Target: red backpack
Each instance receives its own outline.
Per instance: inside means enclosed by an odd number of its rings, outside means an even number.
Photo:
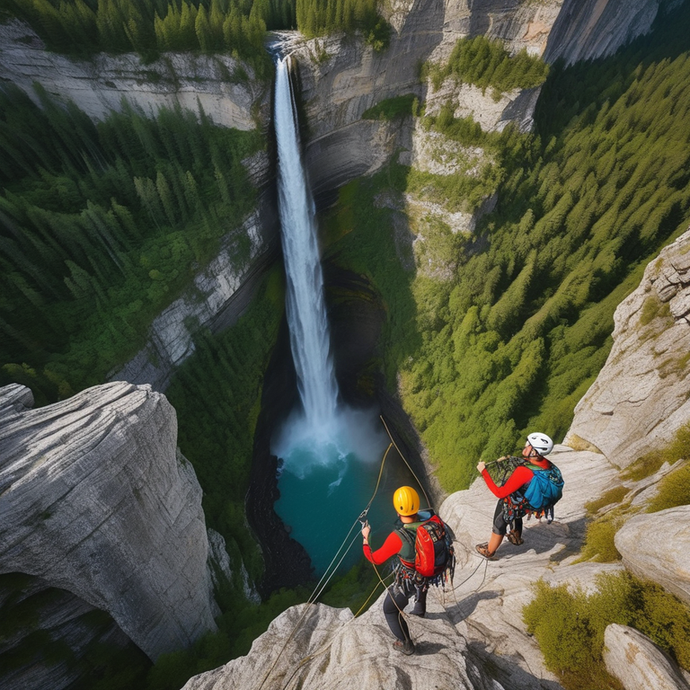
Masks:
[[[417,527],[414,542],[415,557],[414,564],[401,560],[404,566],[424,578],[434,579],[439,578],[447,569],[453,570],[455,561],[452,541],[444,522],[435,514]],[[403,529],[399,530],[406,538],[410,544],[413,538],[410,530]]]

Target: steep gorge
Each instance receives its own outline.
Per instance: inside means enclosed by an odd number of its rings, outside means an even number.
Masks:
[[[546,49],[547,27],[551,26],[560,7],[531,4],[513,16],[501,6],[482,13],[469,12],[438,3],[432,7],[420,3],[391,15],[391,22],[396,30],[390,53],[379,56],[350,39],[316,39],[299,47],[301,78],[309,129],[307,156],[311,176],[325,203],[332,198],[333,191],[354,177],[380,169],[402,148],[402,160],[425,164],[425,134],[410,127],[408,123],[361,120],[363,112],[381,100],[411,91],[423,98],[427,87],[420,86],[416,73],[418,60],[450,50],[456,38],[470,32],[488,32],[519,46],[519,39],[534,53]],[[191,298],[162,315],[152,340],[158,344],[117,376],[135,382],[150,382],[164,388],[171,367],[192,351],[191,340],[184,328],[186,317],[199,313]],[[196,287],[210,295],[203,323],[211,323],[253,271],[262,272],[261,261],[271,262],[270,246],[273,220],[264,217],[257,222],[250,218],[247,233],[254,241],[251,260],[243,273],[230,280],[218,278],[218,272],[224,271],[222,257],[209,271],[209,281],[221,284],[215,292],[202,283]],[[64,70],[66,65],[48,67],[45,79],[60,96],[87,94],[83,102],[98,102],[91,113],[98,118],[123,93],[143,93],[141,102],[148,107],[155,102],[162,102],[159,90],[166,91],[169,97],[190,103],[200,78],[197,73],[180,87],[168,79],[154,80],[164,86],[132,85],[132,80],[106,79],[120,87],[115,90],[99,76],[101,93],[109,93],[108,105],[103,108],[101,95],[94,99],[87,89],[62,86],[51,78],[51,69]],[[582,46],[575,39],[558,44],[570,46],[565,56],[592,56],[613,50],[633,32],[647,29],[657,3],[642,3],[638,13],[625,14],[629,25],[610,12],[599,13],[600,20],[615,21],[617,30],[611,39],[610,24],[592,22]],[[468,94],[476,103],[459,102],[457,107],[479,114],[489,110],[495,114],[487,129],[498,129],[510,119],[528,127],[537,93],[515,94],[496,105],[470,89]],[[204,109],[220,122],[240,127],[249,126],[251,106],[240,112],[214,91],[214,77],[209,78],[211,95],[202,90]],[[255,161],[259,186],[271,185],[268,158]],[[161,367],[151,368],[150,359],[167,354]],[[427,94],[427,108],[434,112],[433,94]],[[463,230],[474,220],[468,212]],[[445,95],[437,96],[436,107],[440,107]],[[347,357],[342,358],[346,368],[352,364]],[[271,204],[261,204],[263,214]],[[339,340],[344,351],[349,355],[349,349]],[[118,78],[126,69],[120,64]],[[355,308],[355,321],[361,313]],[[543,18],[548,9],[550,19]]]

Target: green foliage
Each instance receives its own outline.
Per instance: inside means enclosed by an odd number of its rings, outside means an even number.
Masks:
[[[191,462],[204,492],[203,505],[207,523],[225,537],[227,549],[243,560],[251,576],[257,580],[261,574],[262,564],[257,547],[244,518],[244,504],[252,458],[255,427],[259,412],[263,379],[283,311],[284,296],[280,276],[275,269],[267,277],[249,308],[232,327],[215,336],[201,332],[195,343],[195,353],[179,367],[166,393],[178,414],[178,445],[183,453]],[[237,592],[242,592],[243,585],[238,568],[233,586]]]
[[[307,38],[340,31],[351,32],[357,30],[361,31],[366,42],[373,47],[375,51],[382,51],[388,47],[390,39],[390,27],[378,13],[378,0],[296,0],[296,13],[297,27]]]
[[[598,591],[588,596],[580,590],[570,591],[567,585],[551,587],[542,581],[535,584],[535,597],[522,611],[528,631],[535,636],[540,645],[547,667],[554,672],[567,690],[618,689],[619,685],[606,672],[602,657],[605,630],[607,625],[614,623],[633,627],[649,637],[686,669],[690,667],[690,612],[679,600],[655,583],[639,581],[626,573],[612,575],[601,575],[598,580]]]
[[[596,514],[601,508],[614,504],[619,504],[629,491],[629,489],[623,485],[619,485],[610,489],[597,499],[586,503],[585,508],[590,515]]]
[[[677,431],[673,440],[665,446],[660,446],[637,460],[622,473],[622,478],[638,481],[652,475],[661,468],[664,463],[674,464],[680,459],[687,459],[690,455],[690,424],[685,424]]]
[[[40,402],[67,397],[75,391],[103,381],[107,372],[137,351],[153,318],[177,296],[197,270],[217,253],[221,238],[234,230],[235,255],[238,266],[248,258],[238,226],[254,204],[255,195],[241,160],[263,145],[260,135],[213,126],[204,116],[200,124],[194,114],[180,109],[162,111],[152,120],[128,106],[96,126],[72,104],[63,109],[38,90],[44,109],[39,109],[20,90],[6,87],[0,94],[0,261],[0,356],[2,381],[16,380],[32,387]]]
[[[439,88],[444,79],[452,75],[464,82],[473,84],[483,89],[493,87],[494,97],[497,101],[502,93],[517,88],[524,89],[536,87],[545,81],[549,72],[549,66],[537,57],[530,56],[524,49],[512,57],[505,48],[501,40],[490,40],[481,34],[472,38],[468,37],[457,42],[446,64],[440,67],[436,66],[427,67],[435,88]]]
[[[688,505],[690,504],[690,462],[686,461],[663,478],[660,482],[658,492],[650,502],[647,511],[651,513],[674,507]],[[686,453],[683,457],[688,457]]]
[[[686,52],[650,63],[648,42],[668,47],[669,31],[688,51],[690,39],[676,29],[690,11],[684,4],[673,17],[663,19],[649,39],[633,44],[612,58],[570,68],[557,68],[547,81],[537,113],[538,136],[530,138],[511,132],[495,135],[481,134],[470,122],[454,120],[451,107],[426,123],[445,134],[456,130],[461,143],[480,142],[491,154],[493,165],[470,183],[466,174],[442,177],[392,165],[370,182],[356,183],[358,191],[370,184],[373,194],[357,196],[355,213],[345,195],[336,214],[349,231],[332,251],[355,242],[360,255],[352,259],[348,250],[337,254],[338,261],[365,269],[382,291],[383,265],[397,261],[405,240],[394,211],[379,206],[403,207],[401,191],[438,203],[449,211],[473,208],[492,190],[498,190],[499,203],[496,211],[482,220],[472,239],[450,243],[442,229],[419,246],[437,261],[455,267],[452,277],[414,276],[399,267],[391,284],[405,300],[389,302],[391,327],[386,335],[384,363],[390,384],[397,388],[446,490],[465,488],[474,477],[476,461],[510,453],[526,430],[538,427],[558,439],[567,431],[575,405],[597,375],[609,352],[615,307],[638,284],[645,265],[663,245],[685,230],[690,213],[690,192],[685,171],[690,164],[686,135],[690,128],[690,96],[684,86],[690,78],[690,62]],[[610,525],[592,528],[606,533],[609,544],[614,530]],[[388,242],[375,244],[370,236],[377,231]],[[612,555],[598,543],[596,553]],[[590,105],[579,103],[585,92]],[[612,73],[620,75],[613,89]],[[560,127],[553,127],[554,112]]]
[[[100,51],[115,53],[137,51],[147,60],[155,59],[162,51],[232,52],[237,57],[249,60],[266,76],[270,61],[264,49],[265,28],[292,28],[295,23],[294,0],[263,0],[249,4],[243,0],[197,0],[168,3],[157,0],[36,0],[4,0],[3,4],[13,13],[29,22],[51,50],[65,53],[88,54]]]
[[[248,605],[244,602],[227,611],[218,619],[219,630],[215,633],[207,633],[190,648],[167,654],[161,656],[149,672],[145,690],[179,690],[191,676],[216,668],[239,656],[247,654],[254,639],[265,632],[272,620],[289,607],[301,603],[307,599],[308,593],[302,590],[281,590],[276,592],[266,601],[258,605]]]
[[[413,94],[407,94],[383,100],[365,111],[362,115],[362,119],[387,120],[392,120],[398,117],[402,117],[414,114],[415,104],[418,104],[417,97]]]
[[[615,547],[615,535],[625,521],[626,513],[625,509],[614,509],[587,525],[585,539],[581,551],[581,561],[588,561],[608,563],[621,560],[621,555]]]

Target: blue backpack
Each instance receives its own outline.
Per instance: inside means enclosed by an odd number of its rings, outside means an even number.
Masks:
[[[530,508],[536,511],[544,509],[555,504],[562,496],[564,481],[560,471],[554,464],[548,469],[542,469],[532,465],[526,465],[533,470],[534,475],[524,492],[524,497]]]

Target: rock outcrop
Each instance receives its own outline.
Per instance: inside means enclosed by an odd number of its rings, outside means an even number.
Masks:
[[[232,661],[220,668],[193,678],[184,686],[184,690],[228,690],[235,688],[254,690],[287,687],[292,680],[304,689],[334,690],[352,688],[363,690],[385,688],[455,688],[459,690],[502,690],[503,686],[493,680],[476,666],[468,653],[466,640],[458,634],[451,622],[439,613],[418,623],[417,655],[405,659],[392,648],[379,602],[369,612],[355,619],[349,609],[335,609],[319,604],[305,610],[306,604],[290,608],[272,622],[267,632],[256,640],[249,655]]]
[[[316,195],[324,194],[357,176],[380,169],[398,150],[411,151],[413,130],[399,122],[363,120],[362,116],[365,111],[383,100],[406,94],[415,94],[431,114],[449,101],[455,104],[457,117],[472,115],[486,129],[499,131],[509,122],[515,122],[523,131],[530,129],[539,89],[517,90],[495,101],[491,93],[458,84],[447,84],[436,92],[419,79],[419,66],[425,62],[441,63],[447,59],[459,38],[484,35],[491,39],[500,39],[512,54],[523,49],[550,62],[562,57],[568,62],[610,54],[632,38],[649,30],[658,8],[659,0],[637,0],[632,3],[616,0],[579,1],[573,0],[462,2],[435,0],[400,0],[387,6],[386,14],[393,29],[390,46],[379,54],[353,37],[335,36],[304,41],[294,37],[289,48],[298,59],[301,90],[308,127],[306,162]]]
[[[613,347],[605,364],[595,381],[576,407],[573,422],[564,442],[570,445],[582,444],[582,440],[600,450],[610,460],[622,468],[627,466],[646,453],[671,441],[678,429],[690,419],[690,380],[687,376],[690,347],[690,230],[661,252],[658,258],[648,265],[638,288],[618,306],[614,316]]]
[[[250,301],[258,282],[268,266],[278,257],[278,230],[276,210],[273,199],[264,197],[256,212],[247,219],[242,227],[226,236],[219,254],[205,269],[199,272],[188,289],[153,320],[149,330],[149,340],[145,347],[119,370],[111,373],[109,379],[133,383],[150,384],[155,390],[164,391],[175,368],[194,352],[194,334],[201,328],[208,328],[215,333],[232,324]],[[249,241],[248,253],[237,249]]]
[[[35,99],[33,84],[38,83],[50,94],[62,100],[71,100],[92,119],[102,120],[112,111],[120,111],[123,99],[151,115],[161,108],[179,106],[197,113],[200,107],[216,124],[244,130],[256,129],[256,112],[267,122],[270,90],[268,85],[246,77],[247,70],[251,75],[251,69],[228,55],[203,56],[192,53],[167,53],[154,62],[145,65],[136,54],[109,55],[101,52],[88,60],[76,59],[49,52],[30,27],[16,19],[0,25],[0,72],[5,80],[12,81]]]
[[[549,62],[553,62],[559,58],[563,58],[567,65],[582,60],[587,60],[612,54],[620,47],[639,35],[647,33],[659,9],[660,0],[637,0],[633,2],[623,2],[616,0],[564,0],[559,15],[550,32],[543,56]]]
[[[656,582],[675,595],[690,606],[690,518],[690,506],[681,506],[650,514],[644,513],[631,518],[615,535],[615,547],[621,554],[626,568],[640,578]]]
[[[200,488],[191,465],[176,450],[177,425],[174,410],[164,397],[146,386],[112,383],[88,389],[67,400],[32,411],[31,391],[15,383],[0,390],[0,573],[24,573],[41,579],[46,585],[66,590],[95,608],[108,612],[127,636],[151,658],[187,646],[207,631],[215,629],[211,579],[207,564],[208,547]]]
[[[606,627],[604,643],[604,659],[608,672],[620,680],[626,690],[690,690],[690,687],[677,665],[647,637],[633,628],[616,624],[612,624]]]

